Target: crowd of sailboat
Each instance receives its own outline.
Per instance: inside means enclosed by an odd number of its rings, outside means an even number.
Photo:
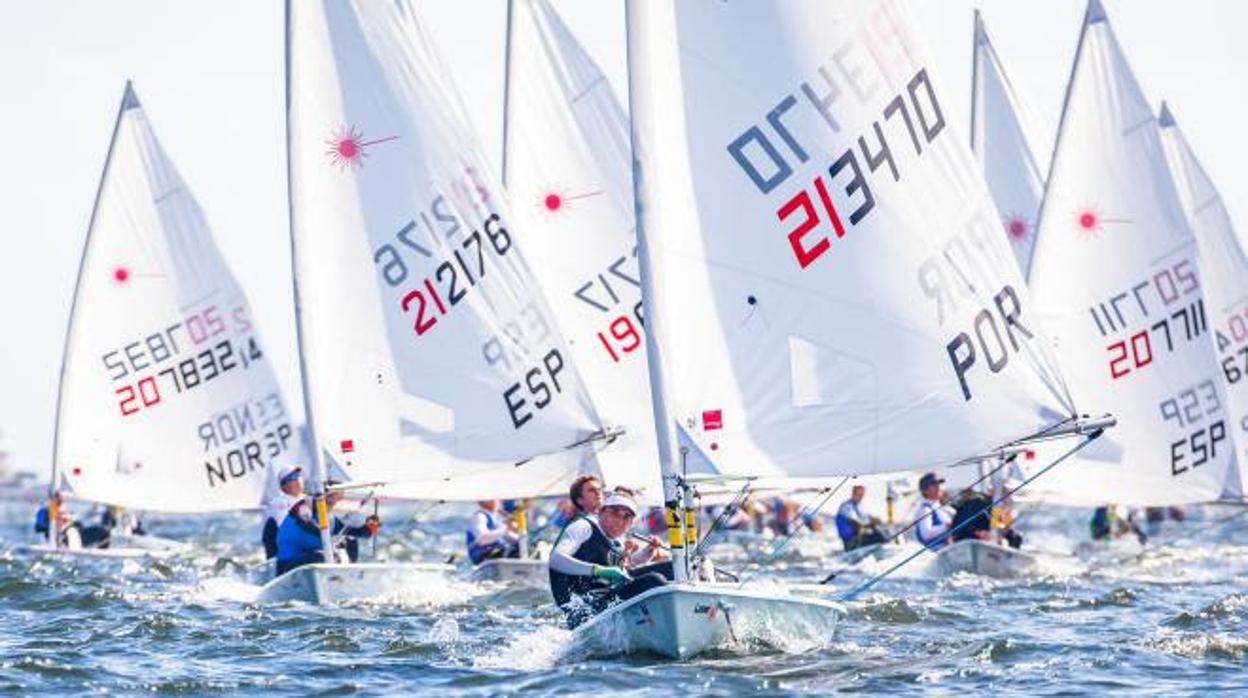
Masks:
[[[1243,499],[1239,456],[1247,453],[1248,263],[1218,194],[1165,103],[1156,109],[1140,89],[1099,0],[1089,1],[1049,163],[978,12],[974,19],[970,140],[953,120],[943,82],[902,2],[626,3],[628,94],[620,96],[548,0],[508,1],[502,168],[497,178],[471,126],[472,119],[412,2],[287,2],[284,40],[289,223],[304,423],[288,407],[245,296],[215,244],[205,216],[161,145],[132,85],[126,84],[87,232],[63,353],[46,536],[32,554],[122,556],[182,553],[186,543],[119,538],[104,550],[68,544],[61,510],[71,500],[159,513],[254,511],[299,468],[322,557],[265,579],[262,600],[327,603],[385,596],[401,585],[463,573],[448,563],[342,560],[327,499],[521,502],[550,502],[586,473],[662,509],[672,573],[667,583],[606,609],[575,631],[591,647],[683,657],[772,628],[830,638],[845,602],[874,585],[757,585],[708,571],[702,503],[736,506],[760,493],[806,492],[808,518],[856,482],[887,503],[901,529],[915,502],[892,497],[928,472],[951,488],[980,488],[991,536],[906,548],[879,541],[843,561],[886,556],[886,572],[934,551],[943,571],[1017,577],[1035,572],[1036,556],[1004,540],[1015,501],[1082,506],[1166,507]],[[547,561],[527,550],[520,559],[487,560],[468,572],[478,578],[546,584]]]

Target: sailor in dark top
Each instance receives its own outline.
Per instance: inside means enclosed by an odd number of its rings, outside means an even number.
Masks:
[[[623,541],[638,514],[636,503],[627,494],[611,493],[603,501],[597,520],[591,516],[581,514],[565,527],[556,542],[549,561],[549,570],[552,594],[560,608],[565,612],[570,627],[575,628],[613,604],[632,598],[652,588],[666,584],[672,577],[671,561],[626,570],[630,563],[643,562],[654,554],[653,546],[641,549],[629,560]]]

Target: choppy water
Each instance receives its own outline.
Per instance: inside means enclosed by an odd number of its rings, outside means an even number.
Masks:
[[[0,505],[0,692],[41,693],[419,694],[470,696],[527,692],[536,695],[601,694],[644,695],[790,695],[841,691],[877,694],[1185,694],[1247,690],[1248,614],[1246,516],[1217,525],[1231,510],[1210,508],[1197,514],[1206,519],[1171,526],[1160,546],[1124,563],[1095,566],[1089,570],[1063,557],[1046,558],[1044,576],[1009,583],[968,576],[938,579],[922,559],[852,603],[835,636],[813,646],[802,640],[761,651],[724,651],[684,663],[651,658],[587,659],[574,656],[559,614],[540,592],[501,591],[495,586],[458,581],[408,588],[396,602],[331,608],[258,604],[247,572],[258,563],[255,520],[248,516],[149,519],[152,533],[199,541],[198,553],[162,562],[82,561],[72,563],[18,554],[12,546],[28,539],[30,507]],[[382,552],[396,559],[443,559],[461,540],[454,510],[392,509]],[[1085,510],[1029,514],[1022,525],[1037,548],[1069,551],[1085,529]],[[789,554],[779,567],[785,579],[817,582],[827,571],[818,557]],[[843,590],[884,565],[874,562],[837,578],[835,588]]]

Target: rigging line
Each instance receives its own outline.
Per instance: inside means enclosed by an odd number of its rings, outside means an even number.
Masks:
[[[1076,445],[1051,463],[1012,489],[1007,489],[1006,493],[981,506],[974,515],[936,537],[932,543],[944,540],[976,520],[980,516],[1007,499],[1085,447],[1103,434],[1104,429],[1099,429],[1089,434],[1082,442]],[[930,547],[924,546],[883,572],[874,576],[840,596],[839,601],[850,601],[925,552],[934,552]]]
[[[824,497],[812,508],[809,503],[799,514],[798,523],[791,532],[786,533],[772,547],[765,560],[767,564],[772,563],[789,541],[807,525],[807,521],[813,518],[824,505],[853,477],[845,475],[835,487],[828,488]],[[752,575],[748,568],[759,565],[753,569],[754,573],[761,567],[763,562],[747,564],[747,571],[742,574],[737,587],[743,586],[750,579]]]
[[[720,513],[712,523],[711,527],[698,543],[694,550],[694,556],[696,557],[702,554],[703,550],[709,548],[709,543],[731,514],[744,504],[749,495],[751,482],[747,482],[730,502]]]

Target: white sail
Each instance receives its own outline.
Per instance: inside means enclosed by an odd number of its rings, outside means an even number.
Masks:
[[[468,121],[407,2],[288,2],[288,124],[292,236],[307,398],[318,455],[331,459],[329,468],[355,480],[413,483],[406,496],[471,499],[489,495],[520,496],[558,491],[579,471],[590,447],[572,448],[602,429],[560,331],[523,259],[500,188],[494,184],[467,125]]]
[[[1248,463],[1248,312],[1248,262],[1220,194],[1201,165],[1164,102],[1159,117],[1162,142],[1167,161],[1196,240],[1202,279],[1207,299],[1206,310],[1211,327],[1227,401],[1228,428],[1236,445],[1237,465],[1228,481],[1226,496],[1238,498],[1248,492],[1248,484],[1244,481],[1245,467]]]
[[[1118,44],[1099,2],[1089,4],[1066,98],[1029,279],[1035,301],[1076,398],[1105,405],[1118,417],[1120,426],[1073,463],[1041,481],[1040,486],[1062,500],[1141,505],[1179,504],[1217,499],[1234,455],[1203,296],[1206,281],[1200,274],[1195,243],[1168,171],[1155,117]]]
[[[657,453],[644,344],[644,329],[633,210],[628,119],[608,80],[546,0],[512,0],[509,29],[505,123],[504,179],[525,253],[567,338],[573,357],[604,423],[625,432],[596,455],[608,483],[644,488],[658,496]]]
[[[970,457],[1050,427],[1074,413],[1045,347],[1016,262],[999,230],[999,215],[965,144],[954,133],[941,86],[917,48],[902,9],[893,2],[794,1],[781,3],[629,3],[630,84],[647,298],[647,324],[664,405],[675,428],[722,472],[811,476],[921,469]]]
[[[299,454],[299,443],[245,297],[219,253],[201,209],[159,143],[131,86],[127,83],[87,236],[66,339],[58,406],[53,485],[77,498],[154,511],[199,512],[258,507],[263,493],[267,467]]]
[[[988,35],[980,13],[976,9],[975,17],[971,125],[971,145],[1002,219],[1002,225],[1024,275],[1028,269],[1035,241],[1036,225],[1044,189],[1044,182],[1034,156],[1032,133],[1023,107],[1008,78]]]

